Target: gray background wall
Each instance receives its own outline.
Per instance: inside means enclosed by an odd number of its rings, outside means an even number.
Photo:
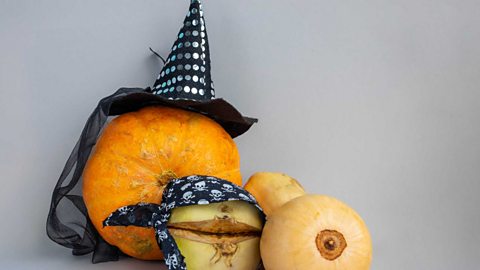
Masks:
[[[259,117],[261,121],[237,141],[242,157],[242,168],[245,179],[257,170],[283,171],[299,179],[310,192],[333,195],[350,204],[364,217],[373,237],[374,256],[372,269],[477,269],[480,262],[480,15],[480,2],[466,0],[316,1],[257,1],[253,0],[231,1],[208,0],[204,5],[211,46],[214,78],[218,95],[229,100],[247,115]],[[88,257],[75,258],[65,249],[48,240],[45,234],[45,221],[52,189],[86,119],[100,98],[123,86],[151,86],[161,64],[148,50],[149,45],[166,56],[186,13],[188,1],[66,0],[32,1],[0,0],[0,210],[0,269],[159,269],[158,264],[131,260],[91,266]]]

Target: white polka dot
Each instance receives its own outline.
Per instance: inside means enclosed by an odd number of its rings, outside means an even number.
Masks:
[[[198,82],[198,78],[199,80],[198,75],[197,77],[196,75],[192,77],[192,79],[194,82]]]
[[[204,95],[204,91],[205,90],[201,89],[199,90],[199,94],[203,96]]]
[[[193,94],[197,94],[197,89],[196,88],[192,88],[191,91]]]
[[[189,86],[185,86],[184,89],[185,92],[188,93],[190,92],[190,87]]]
[[[193,56],[194,59],[198,59],[199,58],[199,54],[198,53],[194,53]]]

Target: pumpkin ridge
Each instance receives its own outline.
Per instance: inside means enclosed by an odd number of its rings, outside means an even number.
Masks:
[[[130,164],[135,165],[140,169],[144,171],[153,175],[156,174],[158,174],[155,170],[141,163],[141,159],[140,159],[136,157],[128,156],[124,154],[115,154],[119,157],[122,158],[124,162],[128,162]],[[159,164],[160,166],[162,165],[160,164]]]
[[[191,128],[187,121],[181,121],[179,130],[181,134],[181,137],[180,142],[181,142],[180,146],[177,150],[177,155],[175,155],[175,159],[173,164],[181,164],[180,160],[181,156],[180,154],[184,151],[182,150],[185,149],[187,145],[187,141],[186,139],[188,135]],[[178,172],[179,168],[177,167],[175,168],[171,168]],[[181,177],[185,175],[179,175],[177,172],[177,176]]]
[[[198,140],[199,140],[197,136],[193,137],[196,139],[192,142],[191,138],[190,141],[186,139],[186,134],[189,134],[192,129],[192,126],[191,121],[195,118],[191,115],[189,115],[184,124],[185,124],[185,127],[181,130],[184,130],[184,137],[182,138],[183,143],[182,147],[179,152],[183,154],[185,150],[189,147],[187,144],[188,141],[190,145],[197,145]],[[192,162],[192,160],[187,160],[187,163],[182,163],[185,167],[189,167]],[[183,156],[179,154],[177,158],[181,158]],[[181,175],[181,177],[184,176],[188,176],[186,175]],[[176,163],[174,164],[178,164],[180,163]]]

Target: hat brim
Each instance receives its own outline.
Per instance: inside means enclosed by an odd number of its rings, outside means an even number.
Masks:
[[[175,100],[170,100],[161,96],[153,94],[146,89],[138,88],[121,88],[112,95],[101,100],[99,106],[102,102],[108,104],[109,109],[107,113],[111,116],[138,110],[143,107],[151,105],[160,105],[173,107],[195,112],[208,116],[217,122],[229,133],[232,138],[236,137],[246,132],[254,123],[258,122],[258,119],[243,116],[235,107],[223,99],[215,99],[199,101],[197,100],[185,100],[181,99]]]

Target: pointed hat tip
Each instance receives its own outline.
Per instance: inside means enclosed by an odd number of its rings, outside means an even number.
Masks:
[[[208,39],[202,8],[199,0],[191,0],[191,4],[188,12],[184,20],[183,25],[179,32],[168,58],[152,88],[152,93],[171,99],[209,100],[215,98],[215,93],[210,73],[210,57]]]

